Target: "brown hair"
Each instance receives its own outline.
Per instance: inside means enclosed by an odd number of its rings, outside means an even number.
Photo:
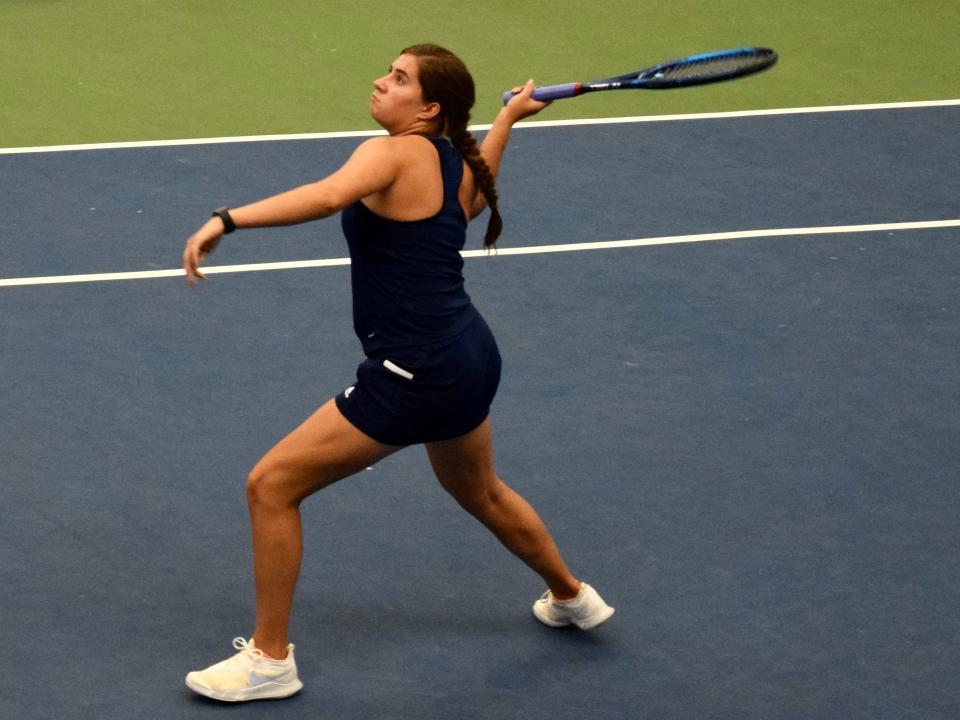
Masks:
[[[481,154],[475,139],[467,128],[472,107],[475,101],[475,88],[473,79],[463,62],[452,52],[435,44],[418,44],[405,49],[401,52],[418,58],[419,80],[425,101],[438,103],[441,109],[440,113],[441,129],[469,166],[491,212],[484,240],[484,247],[489,248],[495,243],[502,230],[502,221],[498,208],[498,197],[493,176]]]

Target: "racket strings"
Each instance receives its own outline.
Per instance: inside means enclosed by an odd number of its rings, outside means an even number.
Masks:
[[[700,79],[739,75],[754,69],[760,69],[769,64],[766,58],[744,53],[743,55],[697,59],[667,66],[659,69],[652,77],[669,80]]]

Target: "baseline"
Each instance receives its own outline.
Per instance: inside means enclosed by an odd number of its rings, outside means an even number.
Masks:
[[[946,107],[960,105],[960,98],[924,101],[914,101],[848,105],[820,106],[719,112],[554,120],[525,121],[517,124],[514,129],[654,122],[666,122],[809,114]],[[370,137],[387,134],[382,130],[365,130],[307,133],[182,139],[24,147],[0,148],[0,155],[65,152],[92,150],[123,149],[240,143],[274,142],[280,141]],[[485,131],[490,129],[491,124],[476,124],[469,127],[470,131]]]

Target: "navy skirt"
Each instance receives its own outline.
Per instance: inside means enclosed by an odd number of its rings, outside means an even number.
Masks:
[[[380,443],[402,446],[453,439],[472,431],[486,419],[500,380],[501,359],[494,337],[480,314],[457,338],[440,343],[390,352],[367,358],[358,368],[356,383],[336,397],[336,405],[345,418],[362,432]]]

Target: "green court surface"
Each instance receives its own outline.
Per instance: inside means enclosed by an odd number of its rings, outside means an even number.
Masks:
[[[497,109],[501,92],[532,77],[541,84],[594,79],[628,71],[690,53],[748,45],[767,45],[781,52],[781,61],[771,72],[739,82],[681,91],[606,93],[555,104],[545,119],[608,117],[956,98],[958,93],[960,5],[956,0],[892,1],[807,0],[797,3],[750,0],[681,0],[667,5],[617,1],[596,2],[495,0],[481,4],[424,0],[418,3],[215,0],[0,0],[0,147],[372,129],[366,103],[372,81],[406,44],[433,40],[463,56],[478,82],[478,101],[473,121],[489,123]]]

